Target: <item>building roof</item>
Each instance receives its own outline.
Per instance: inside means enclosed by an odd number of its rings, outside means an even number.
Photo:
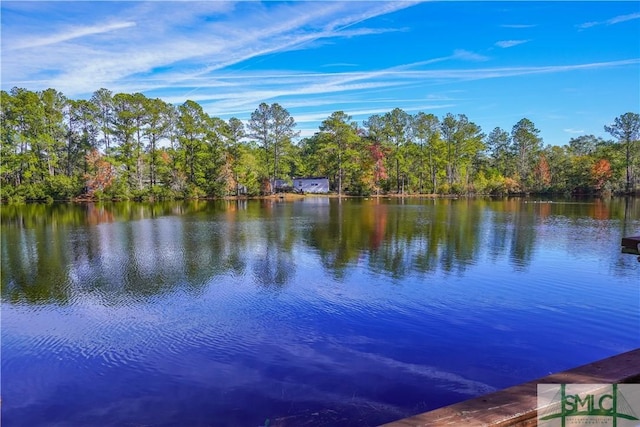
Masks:
[[[307,180],[313,180],[328,179],[328,178],[323,176],[320,176],[316,177],[296,177],[292,179],[297,180],[304,179]]]

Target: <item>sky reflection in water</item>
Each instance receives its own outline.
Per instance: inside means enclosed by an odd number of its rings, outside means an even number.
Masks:
[[[635,200],[535,202],[531,200],[373,200],[311,198],[294,202],[264,201],[139,204],[2,206],[2,420],[9,425],[261,425],[269,418],[272,425],[373,425],[417,413],[640,346],[639,264],[633,256],[620,254],[620,238],[640,230],[640,204]]]

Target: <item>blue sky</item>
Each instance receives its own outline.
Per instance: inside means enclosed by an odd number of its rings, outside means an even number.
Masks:
[[[446,113],[465,114],[488,134],[496,125],[508,130],[524,116],[532,120],[541,131],[545,144],[566,144],[570,138],[588,134],[606,137],[602,127],[624,112],[640,112],[640,2],[457,2],[345,1],[137,2],[1,1],[1,86],[6,91],[15,86],[37,91],[53,87],[72,99],[87,98],[100,87],[116,92],[140,92],[178,105],[189,99],[199,102],[212,117],[247,119],[261,102],[282,104],[294,117],[302,136],[312,135],[321,121],[335,111],[344,110],[360,123],[372,114],[382,114],[398,106],[411,114],[421,111],[443,117]]]

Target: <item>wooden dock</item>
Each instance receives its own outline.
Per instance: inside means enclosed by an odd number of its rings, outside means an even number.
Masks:
[[[640,255],[640,236],[634,236],[630,237],[624,237],[621,242],[622,248],[622,252],[630,254]]]
[[[625,353],[542,378],[493,393],[386,424],[383,427],[439,427],[443,426],[452,427],[459,426],[528,427],[537,425],[537,384],[602,384],[625,383],[640,383],[640,348]]]

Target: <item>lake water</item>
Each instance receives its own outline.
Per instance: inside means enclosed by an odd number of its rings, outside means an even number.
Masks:
[[[545,204],[532,199],[469,200],[385,199],[380,200],[308,198],[296,201],[263,200],[138,204],[2,206],[1,252],[2,318],[2,418],[4,426],[235,426],[374,425],[435,408],[640,347],[640,264],[636,256],[620,253],[621,237],[640,233],[640,200],[557,200]]]

